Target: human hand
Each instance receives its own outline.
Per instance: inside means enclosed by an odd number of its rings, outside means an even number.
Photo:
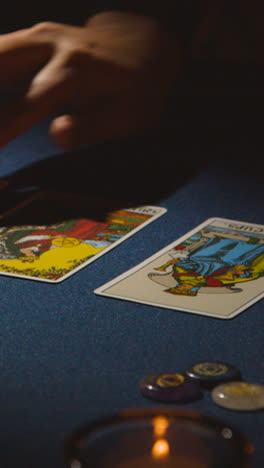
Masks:
[[[105,12],[93,17],[82,27],[53,23],[42,23],[29,28],[0,36],[0,85],[17,79],[28,78],[28,85],[19,96],[0,110],[0,148],[7,144],[39,121],[54,114],[63,114],[54,118],[50,126],[50,135],[56,144],[66,150],[99,140],[121,137],[150,128],[158,122],[176,76],[180,68],[180,52],[177,43],[152,20],[137,15],[114,12]],[[62,112],[66,107],[68,112]]]

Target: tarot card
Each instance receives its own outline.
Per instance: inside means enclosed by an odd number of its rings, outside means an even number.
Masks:
[[[71,195],[55,194],[41,192],[13,210],[9,210],[9,215],[0,219],[0,274],[10,276],[55,283],[62,281],[95,260],[150,223],[166,212],[165,208],[150,206],[144,206],[133,208],[118,209],[102,214],[99,218],[95,216],[87,217],[81,206],[79,198]],[[95,212],[95,200],[85,199],[85,205],[93,207]]]
[[[235,316],[259,300],[264,296],[264,226],[220,218],[211,218],[178,240],[169,245],[142,263],[99,288],[95,290],[96,294],[104,296],[132,301],[187,312],[225,319],[229,319]]]

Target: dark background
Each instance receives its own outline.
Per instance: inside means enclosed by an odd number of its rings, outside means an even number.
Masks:
[[[96,214],[103,216],[105,207],[152,203],[168,208],[167,214],[61,284],[55,285],[0,276],[1,313],[0,318],[0,412],[1,416],[0,465],[4,468],[32,468],[63,467],[61,444],[72,430],[85,423],[128,407],[156,407],[155,403],[142,399],[138,389],[138,381],[146,375],[159,372],[181,370],[195,362],[203,360],[225,360],[240,368],[244,379],[264,384],[263,343],[263,300],[233,319],[227,321],[94,296],[93,290],[134,266],[210,217],[216,216],[263,224],[263,168],[262,70],[250,64],[246,67],[203,63],[192,65],[172,94],[160,129],[147,137],[134,137],[112,142],[102,142],[65,154],[58,150],[47,137],[49,118],[0,151],[0,175],[9,181],[8,189],[0,194],[1,212],[34,187],[73,193],[88,199],[87,203],[71,207],[69,214],[94,213],[95,205],[88,201],[91,196],[97,200]],[[253,468],[263,467],[263,412],[237,413],[215,407],[208,392],[204,398],[186,407],[223,419],[239,428],[256,447]],[[77,8],[60,10],[52,4],[11,3],[1,16],[2,32],[43,20],[65,20],[77,24],[82,16]],[[2,102],[12,97],[12,89],[9,95],[2,92]]]

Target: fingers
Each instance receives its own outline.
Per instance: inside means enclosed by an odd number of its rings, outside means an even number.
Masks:
[[[30,86],[25,95],[6,106],[0,112],[0,147],[4,146],[41,120],[51,115],[56,112],[63,106],[67,104],[72,98],[74,90],[71,74],[60,66],[57,59],[54,59],[36,75],[32,81]]]
[[[87,104],[87,112],[83,113],[68,115],[64,115],[54,119],[50,127],[50,135],[57,146],[66,150],[74,149],[93,142],[118,138],[127,136],[132,133],[139,132],[152,126],[158,121],[158,112],[152,112],[148,109],[143,107],[137,98],[133,97],[128,98],[120,97],[113,102],[108,102],[104,107],[97,110],[94,107],[90,110]]]
[[[40,39],[39,35],[35,34],[34,28],[30,28],[3,35],[0,35],[0,67],[1,71],[0,78],[0,84],[4,82],[22,77],[24,74],[32,72],[42,65],[48,60],[52,53],[53,48],[51,41]]]

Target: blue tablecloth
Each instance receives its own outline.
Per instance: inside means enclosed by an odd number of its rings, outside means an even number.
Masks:
[[[0,152],[0,177],[9,177],[13,186],[32,185],[49,185],[58,189],[99,195],[128,203],[153,203],[167,208],[168,213],[133,236],[113,250],[60,284],[54,285],[0,276],[1,313],[0,318],[0,406],[1,414],[0,465],[4,467],[36,468],[63,467],[61,449],[64,438],[79,425],[128,407],[148,407],[156,404],[141,398],[137,382],[146,375],[159,372],[180,370],[195,362],[203,360],[224,360],[240,368],[245,380],[264,384],[264,364],[263,299],[234,319],[227,321],[94,296],[94,289],[142,261],[208,218],[216,216],[264,224],[263,195],[262,151],[260,146],[242,138],[229,144],[220,140],[209,147],[195,140],[172,137],[133,140],[95,145],[67,155],[60,154],[46,136],[48,122],[44,122]],[[263,442],[264,424],[263,412],[232,412],[215,406],[208,391],[202,400],[185,406],[212,416],[218,417],[240,428],[256,449],[252,467],[259,468],[264,464]]]

